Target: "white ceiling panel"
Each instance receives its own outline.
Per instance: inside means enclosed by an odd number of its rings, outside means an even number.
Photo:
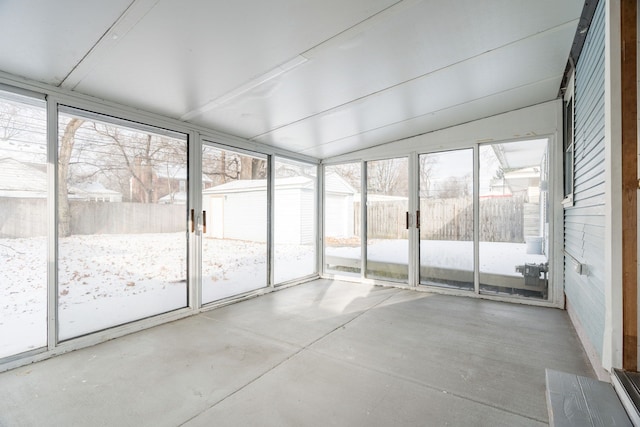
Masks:
[[[321,145],[315,145],[301,151],[302,153],[319,158],[328,158],[359,150],[377,146],[392,141],[396,141],[405,138],[407,134],[413,136],[476,120],[480,110],[485,118],[520,108],[523,100],[530,100],[533,105],[547,101],[546,93],[560,85],[561,78],[554,78],[548,80],[496,94],[467,103],[450,107],[440,111],[431,112],[422,116],[396,123],[346,138],[329,142]],[[536,135],[530,131],[522,134],[511,135],[515,138]],[[477,135],[476,140],[483,140],[486,135]],[[295,150],[294,142],[290,147],[282,147],[291,150]],[[434,148],[425,146],[425,150]]]
[[[491,8],[486,3],[473,0],[454,1],[411,2],[388,19],[378,21],[375,26],[366,26],[336,37],[329,42],[301,54],[310,60],[283,75],[268,81],[192,120],[197,123],[214,123],[229,132],[252,138],[284,126],[398,85],[496,49],[503,48],[546,31],[555,31],[558,27],[568,29],[571,40],[575,29],[575,4],[563,1],[553,14],[548,13],[549,2],[529,2],[523,7],[523,2],[505,1],[491,2]],[[563,69],[568,43],[563,42],[562,56],[556,64]]]
[[[571,38],[576,27],[565,25],[486,53],[386,90],[297,122],[256,138],[260,142],[274,144],[297,142],[302,150],[306,149],[308,143],[321,144],[355,135],[453,106],[460,105],[498,93],[552,78],[561,78],[564,68],[563,60],[571,47],[564,41]],[[543,94],[547,100],[555,97],[558,90],[557,86]],[[485,117],[483,110],[478,112],[476,118]],[[400,137],[412,136],[407,134]]]
[[[339,0],[309,1],[276,0],[266,1],[247,0],[227,1],[185,0],[181,1],[161,0],[142,19],[119,40],[117,46],[105,52],[95,52],[100,58],[92,71],[74,87],[78,91],[176,117],[180,117],[252,79],[281,65],[307,50],[368,18],[393,4],[397,0],[354,0],[347,3]]]
[[[86,1],[68,0],[1,0],[0,6],[0,70],[16,75],[58,86],[94,45],[131,4],[133,0]]]

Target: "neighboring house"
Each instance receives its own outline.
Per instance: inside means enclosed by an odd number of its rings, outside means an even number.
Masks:
[[[71,200],[80,201],[111,202],[122,202],[122,193],[112,190],[107,189],[100,182],[90,182],[88,183],[83,183],[75,185],[69,189],[69,197]]]
[[[0,197],[28,199],[46,199],[48,190],[46,164],[35,164],[19,161],[15,159],[6,157],[8,158],[0,158]],[[77,201],[89,201],[122,202],[122,194],[116,191],[105,188],[101,183],[95,182],[76,184],[69,188],[69,199]]]
[[[132,177],[130,180],[130,200],[136,202],[144,202],[168,204],[186,204],[187,200],[187,196],[188,170],[186,166],[174,164],[163,164],[155,165],[152,167],[136,164],[136,175],[145,183],[145,187],[151,187],[150,197],[147,201],[147,192],[138,180]],[[203,175],[202,180],[204,188],[208,188],[213,184],[213,180],[205,175]]]
[[[186,205],[188,197],[187,191],[178,191],[164,196],[159,199],[157,203],[164,204],[169,204]]]
[[[153,176],[155,201],[162,203],[178,203],[183,204],[187,202],[185,197],[183,201],[178,193],[187,193],[188,171],[186,167],[182,165],[165,164],[163,165],[155,165],[153,168]]]
[[[48,186],[47,181],[46,164],[33,164],[22,162],[12,158],[6,157],[0,159],[0,197],[19,198],[27,198],[31,199],[35,198],[42,199],[47,197]]]
[[[0,159],[0,213],[0,238],[13,238],[39,236],[47,236],[47,194],[48,188],[47,181],[46,164],[31,164],[6,157]]]

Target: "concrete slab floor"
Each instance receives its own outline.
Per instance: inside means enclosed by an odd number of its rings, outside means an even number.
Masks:
[[[535,426],[548,424],[544,390],[545,368],[595,377],[565,311],[326,280],[319,280],[150,329],[0,374],[0,426],[217,426],[221,425],[310,426],[442,425],[461,426]]]

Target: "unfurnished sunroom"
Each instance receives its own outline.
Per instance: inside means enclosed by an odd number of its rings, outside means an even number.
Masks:
[[[626,3],[612,0],[550,2],[366,0],[295,3],[291,1],[230,3],[121,0],[106,3],[68,1],[62,4],[9,1],[0,19],[0,54],[0,372],[321,278],[363,286],[373,286],[527,306],[566,309],[597,375],[605,380],[613,368],[637,369],[637,310],[636,186],[635,117],[626,116],[636,101],[635,71],[620,53],[632,31]]]

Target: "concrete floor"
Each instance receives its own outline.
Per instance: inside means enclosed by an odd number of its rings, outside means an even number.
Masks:
[[[440,426],[540,426],[548,423],[545,395],[545,368],[594,377],[565,311],[395,289],[320,280],[147,330],[58,357],[0,374],[0,426],[327,426]]]

